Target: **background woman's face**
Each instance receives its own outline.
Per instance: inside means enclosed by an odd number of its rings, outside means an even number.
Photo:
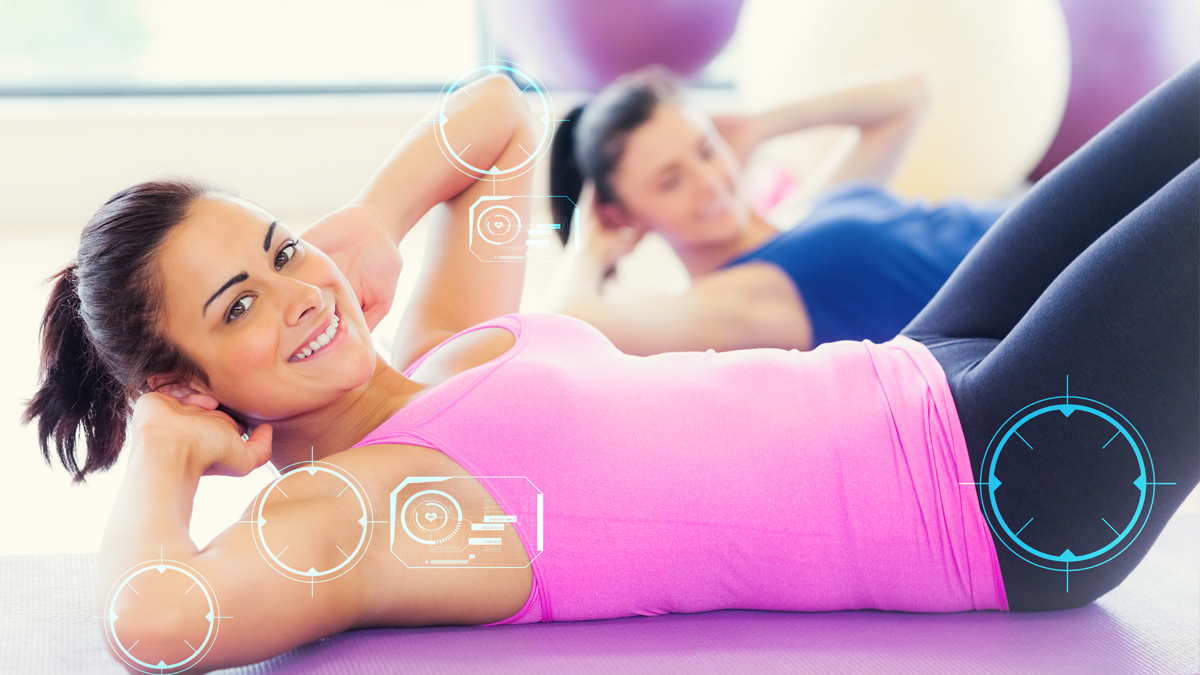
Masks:
[[[159,253],[158,264],[164,292],[164,318],[166,337],[193,358],[207,373],[212,385],[203,392],[252,420],[270,421],[318,408],[366,382],[374,371],[376,355],[355,295],[337,266],[320,251],[298,240],[295,234],[257,206],[233,197],[212,195],[194,204],[187,219],[171,232]],[[331,339],[314,352],[310,344],[324,334]],[[300,359],[306,347],[312,354]]]
[[[737,197],[736,182],[740,168],[732,151],[705,117],[675,105],[662,103],[658,105],[650,118],[628,136],[623,155],[611,179],[623,210],[632,225],[657,232],[674,245],[700,245],[724,242],[734,238],[748,224],[749,210]]]

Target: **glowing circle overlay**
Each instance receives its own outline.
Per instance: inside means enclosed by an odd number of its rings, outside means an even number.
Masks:
[[[371,506],[361,485],[351,476],[333,465],[317,461],[305,461],[286,467],[267,489],[261,492],[254,506],[253,530],[255,543],[263,557],[278,572],[289,578],[306,583],[323,582],[335,579],[349,571],[361,558],[370,542],[373,527]],[[302,571],[289,566],[281,561],[268,545],[263,528],[267,522],[263,513],[269,495],[276,490],[286,495],[278,486],[288,477],[302,472],[311,475],[318,473],[327,473],[341,480],[354,495],[363,514],[358,522],[362,528],[356,546],[346,559],[330,569]]]
[[[183,672],[195,666],[207,653],[214,643],[219,627],[219,606],[214,592],[206,580],[194,569],[178,561],[160,559],[139,564],[125,573],[113,587],[105,604],[105,634],[120,659],[129,666],[140,672],[158,675],[170,675]],[[126,587],[137,593],[130,585],[133,579],[147,572],[164,573],[168,570],[182,574],[194,582],[193,588],[200,588],[209,609],[205,617],[208,622],[208,629],[200,646],[193,648],[193,653],[183,660],[169,664],[162,661],[154,665],[134,657],[129,651],[136,643],[127,647],[117,639],[115,606],[117,599]]]
[[[476,228],[479,235],[485,242],[498,246],[510,243],[519,235],[521,228],[520,218],[516,211],[506,206],[500,205],[494,205],[481,212],[476,223]],[[503,224],[504,229],[499,232],[494,231],[492,223]],[[497,239],[489,238],[489,234]]]
[[[1144,440],[1135,427],[1120,413],[1100,401],[1074,395],[1050,397],[1030,404],[1011,416],[994,435],[984,456],[980,486],[980,500],[992,507],[983,509],[990,528],[1010,551],[1027,562],[1041,568],[1056,571],[1080,571],[1093,568],[1110,561],[1126,549],[1140,533],[1152,508],[1155,488],[1153,463]],[[996,497],[996,492],[1003,484],[995,474],[1003,450],[1024,424],[1043,415],[1051,413],[1067,415],[1079,413],[1092,415],[1108,423],[1134,450],[1140,474],[1133,482],[1140,492],[1136,511],[1128,522],[1107,545],[1086,553],[1054,554],[1037,549],[1021,539],[1004,518]],[[1062,563],[1065,567],[1054,567],[1039,563],[1035,559],[1051,563]],[[1094,561],[1091,565],[1075,567],[1076,562]],[[1124,546],[1113,552],[1124,541]]]
[[[460,505],[452,496],[439,490],[426,490],[416,493],[408,498],[401,509],[401,524],[406,534],[417,543],[428,545],[437,545],[450,539],[460,530],[463,519],[463,513]],[[425,495],[437,495],[443,497],[453,505],[457,514],[453,530],[447,535],[435,540],[428,540],[420,538],[409,528],[408,523],[409,506],[418,498]],[[422,505],[426,503],[438,503],[427,500]],[[440,502],[438,506],[444,509]],[[450,517],[447,513],[447,522]]]
[[[435,137],[442,152],[457,169],[469,175],[482,174],[489,180],[497,181],[515,178],[532,169],[549,150],[552,137],[554,117],[553,104],[544,84],[532,72],[513,62],[493,59],[479,62],[460,70],[442,87],[435,105],[436,116]],[[524,80],[527,84],[522,88],[523,93],[533,93],[541,106],[543,115],[536,119],[544,125],[534,149],[525,149],[529,156],[515,166],[504,169],[497,167],[477,167],[466,161],[459,153],[467,149],[455,152],[446,134],[446,125],[449,119],[445,111],[451,93],[486,74],[508,74],[517,82]]]
[[[449,514],[444,505],[439,502],[430,500],[419,504],[414,511],[415,514],[414,521],[422,531],[434,533],[442,529],[450,520]],[[421,517],[421,512],[426,509],[433,509],[441,512],[440,516],[429,511],[424,512],[425,520],[423,521]]]

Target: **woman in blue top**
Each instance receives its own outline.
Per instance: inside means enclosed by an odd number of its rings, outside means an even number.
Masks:
[[[673,351],[774,347],[807,350],[825,342],[847,339],[881,342],[896,336],[931,298],[1003,210],[1003,205],[951,201],[938,206],[898,199],[882,186],[894,171],[927,110],[927,90],[922,76],[909,70],[878,74],[765,113],[710,119],[682,104],[674,78],[666,70],[651,68],[622,77],[568,117],[556,134],[552,151],[551,194],[573,197],[584,215],[582,249],[570,267],[566,300],[558,310],[593,323],[623,352],[642,355]],[[794,229],[781,233],[738,197],[736,186],[741,165],[760,142],[779,135],[825,125],[853,126],[860,130],[854,148],[816,169],[804,187],[810,195],[817,192],[809,215]],[[650,230],[662,236],[679,256],[693,283],[685,295],[626,302],[604,300],[600,288],[616,264]],[[567,241],[571,215],[563,214],[562,240]]]

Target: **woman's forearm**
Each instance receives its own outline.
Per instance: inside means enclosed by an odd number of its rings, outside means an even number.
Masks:
[[[99,557],[97,600],[102,609],[114,586],[123,575],[138,564],[159,558],[187,563],[195,558],[198,551],[189,534],[189,523],[201,471],[190,464],[186,448],[174,441],[163,439],[156,442],[136,435],[131,446],[129,464],[106,528]],[[126,630],[141,631],[139,616],[151,619],[162,614],[161,599],[149,595],[125,595],[126,602],[120,609]]]
[[[750,119],[752,143],[756,144],[773,137],[814,127],[830,125],[869,128],[922,110],[929,100],[926,79],[917,71],[906,69],[882,74],[876,73],[793,103],[753,115]]]
[[[107,593],[106,584],[113,582],[132,566],[160,555],[177,560],[195,556],[197,550],[189,535],[189,524],[200,473],[189,464],[186,449],[171,441],[155,442],[136,436],[130,449],[130,461],[107,525],[101,547],[99,580],[102,592]]]
[[[437,122],[423,121],[416,126],[398,145],[353,202],[367,208],[377,219],[394,242],[398,243],[421,217],[433,207],[454,197],[476,183],[483,174],[470,175],[448,160],[439,146]],[[462,147],[458,154],[473,166],[492,167],[520,126],[527,123],[527,107],[515,85],[506,77],[492,76],[475,82],[449,96],[445,106],[446,121],[442,125]]]
[[[563,289],[557,304],[561,311],[576,303],[602,300],[604,283],[608,277],[609,272],[603,259],[584,250],[564,267],[559,288]]]

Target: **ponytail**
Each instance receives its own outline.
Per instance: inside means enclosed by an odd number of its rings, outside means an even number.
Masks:
[[[102,205],[83,230],[75,262],[50,279],[54,283],[41,325],[41,360],[38,390],[26,405],[22,421],[27,424],[36,420],[41,453],[48,463],[52,460],[50,448],[52,440],[59,460],[78,483],[91,473],[109,468],[116,462],[124,442],[133,397],[148,390],[148,378],[159,374],[180,382],[197,381],[209,384],[203,369],[160,331],[163,294],[155,260],[168,234],[186,218],[192,205],[204,195],[223,191],[209,184],[182,178],[140,183],[118,193]],[[81,437],[87,449],[78,448]]]
[[[72,263],[54,277],[50,299],[41,323],[42,356],[38,390],[28,404],[23,416],[23,424],[36,420],[40,447],[47,464],[51,462],[49,441],[53,437],[59,460],[78,483],[88,473],[110,467],[116,460],[125,436],[126,421],[130,411],[128,400],[122,386],[106,369],[91,341],[81,315],[76,263]],[[78,456],[77,435],[82,429],[87,448],[82,464]]]
[[[576,107],[559,126],[551,146],[550,190],[552,195],[568,197],[577,203],[585,180],[591,179],[595,186],[595,198],[599,203],[614,204],[619,202],[611,177],[620,162],[629,135],[649,119],[659,104],[680,102],[679,84],[673,73],[661,66],[650,66],[622,76],[599,93],[585,106]],[[559,234],[565,246],[571,229],[571,213],[556,213],[556,221],[562,224]]]
[[[573,204],[578,204],[584,182],[584,177],[575,158],[576,148],[574,133],[585,106],[581,105],[571,110],[560,124],[553,138],[550,154],[550,194],[554,196],[564,196],[569,198]],[[559,208],[560,200],[553,200],[555,221],[562,224],[558,232],[564,246],[568,243],[574,209]]]

